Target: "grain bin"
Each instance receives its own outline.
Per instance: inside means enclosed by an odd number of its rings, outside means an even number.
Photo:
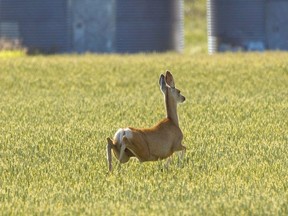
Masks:
[[[155,51],[159,52],[172,50],[179,51],[183,50],[183,0],[0,0],[0,39],[8,39],[19,42],[30,51],[37,51],[47,53],[52,53],[75,52],[79,53],[86,52],[116,52],[123,53],[148,52]]]
[[[288,50],[288,30],[287,26],[288,20],[288,0],[266,0],[265,9],[265,23],[266,39],[266,43],[267,49],[276,50]]]
[[[109,53],[115,51],[115,45],[114,41],[115,35],[115,0],[69,0],[69,6],[71,15],[72,29],[71,35],[72,41],[72,51],[80,53],[84,52],[88,52]]]
[[[75,52],[81,53],[84,52],[110,52],[114,51],[115,23],[115,9],[114,5],[115,0],[25,0],[0,0],[0,39],[14,41],[18,41],[31,52],[52,53]]]
[[[265,49],[265,4],[266,0],[207,0],[208,45],[209,54],[218,51],[224,51],[228,50],[232,51],[245,50],[257,50],[261,51]]]
[[[15,40],[19,40],[23,46],[27,47],[30,51],[57,52],[63,52],[68,51],[71,43],[69,35],[69,18],[67,8],[66,0],[52,0],[48,1],[44,0],[0,0],[0,37]]]
[[[124,53],[147,52],[155,51],[160,52],[171,50],[182,51],[184,42],[183,39],[183,0],[116,0],[116,23],[115,44],[116,52]]]

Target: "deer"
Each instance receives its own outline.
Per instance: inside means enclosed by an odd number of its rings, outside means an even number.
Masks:
[[[172,73],[166,70],[166,74],[161,74],[159,80],[160,89],[164,96],[166,111],[166,117],[160,121],[154,126],[149,128],[136,128],[130,127],[118,129],[113,138],[107,138],[107,144],[106,148],[107,152],[107,159],[109,172],[112,172],[112,156],[111,151],[113,149],[114,155],[120,164],[128,162],[131,157],[136,157],[140,162],[155,161],[162,160],[168,158],[167,163],[171,160],[171,155],[175,152],[182,151],[181,157],[183,158],[186,151],[186,147],[182,145],[183,134],[179,126],[177,111],[177,104],[182,103],[186,100],[184,96],[181,93],[179,89],[175,88],[175,83]]]

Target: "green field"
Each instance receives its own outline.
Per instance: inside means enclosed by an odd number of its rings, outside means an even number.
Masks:
[[[0,212],[4,215],[33,215],[37,214],[60,215],[80,214],[103,215],[117,214],[134,215],[286,215],[288,211],[288,133],[288,53],[228,54],[209,56],[205,54],[196,55],[168,53],[167,54],[133,55],[31,56],[14,56],[0,59]],[[175,156],[169,169],[163,171],[163,165],[165,161],[140,163],[135,159],[108,175],[106,161],[106,136],[112,137],[118,128],[127,126],[142,127],[151,126],[165,116],[163,98],[158,85],[159,74],[167,69],[172,71],[177,85],[188,100],[179,107],[180,126],[184,134],[184,143],[187,147],[187,153],[183,165],[179,165]]]
[[[288,215],[288,53],[275,52],[259,53],[230,53],[208,56],[204,0],[185,0],[185,48],[183,53],[123,55],[72,55],[26,56],[23,51],[0,52],[0,215],[182,215]],[[165,161],[141,163],[134,159],[118,168],[117,161],[113,159],[114,170],[113,174],[107,174],[108,168],[106,162],[106,136],[112,137],[118,128],[130,126],[137,127],[150,127],[166,116],[163,97],[158,85],[159,75],[167,69],[173,73],[177,86],[188,100],[178,108],[180,126],[184,135],[184,144],[187,150],[183,163],[179,163],[175,154],[169,169],[163,169]]]

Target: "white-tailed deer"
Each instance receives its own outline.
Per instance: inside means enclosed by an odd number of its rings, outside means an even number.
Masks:
[[[182,145],[183,134],[179,127],[177,111],[177,103],[181,103],[185,101],[185,97],[181,95],[179,90],[175,88],[175,83],[172,74],[167,70],[165,77],[162,73],[159,80],[160,88],[164,96],[167,114],[167,117],[162,120],[152,128],[140,129],[130,127],[118,129],[112,141],[108,136],[107,153],[107,158],[110,172],[112,169],[112,159],[111,150],[113,150],[115,156],[119,161],[121,163],[127,163],[131,156],[138,158],[140,162],[151,161],[155,161],[167,158],[177,151],[185,152],[186,147]]]

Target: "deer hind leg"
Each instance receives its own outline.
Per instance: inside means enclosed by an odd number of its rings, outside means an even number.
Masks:
[[[133,142],[125,136],[124,135],[123,140],[122,140],[126,147],[128,149],[137,157],[140,162],[142,162],[148,160],[150,155],[149,148],[148,150],[147,146],[142,144],[144,142]]]
[[[125,143],[122,143],[120,148],[119,161],[121,164],[125,153],[126,146]]]
[[[126,147],[125,144],[123,147],[123,138],[125,135],[128,129],[123,129],[121,128],[115,133],[114,137],[113,146],[112,144],[112,149],[114,153],[114,154],[119,161],[120,163],[124,163],[128,162],[131,156],[134,156],[130,154],[132,153],[131,152],[127,152],[125,151]]]
[[[129,156],[128,158],[125,152],[126,146],[127,145],[123,142],[122,141],[120,148],[119,155],[119,159],[118,168],[121,168],[121,163],[125,163],[129,160]]]
[[[112,170],[112,153],[111,155],[112,147],[113,143],[111,139],[110,139],[108,136],[107,141],[108,142],[106,148],[107,153],[106,158],[107,156],[108,169],[110,173]]]
[[[119,163],[124,163],[128,162],[129,158],[124,151],[125,151],[125,145],[121,145],[120,150],[118,149],[116,145],[114,145],[112,140],[109,138],[107,138],[107,141],[108,143],[106,147],[107,155],[108,168],[111,173],[112,169],[112,155],[111,153],[113,149],[114,154],[119,161]]]

